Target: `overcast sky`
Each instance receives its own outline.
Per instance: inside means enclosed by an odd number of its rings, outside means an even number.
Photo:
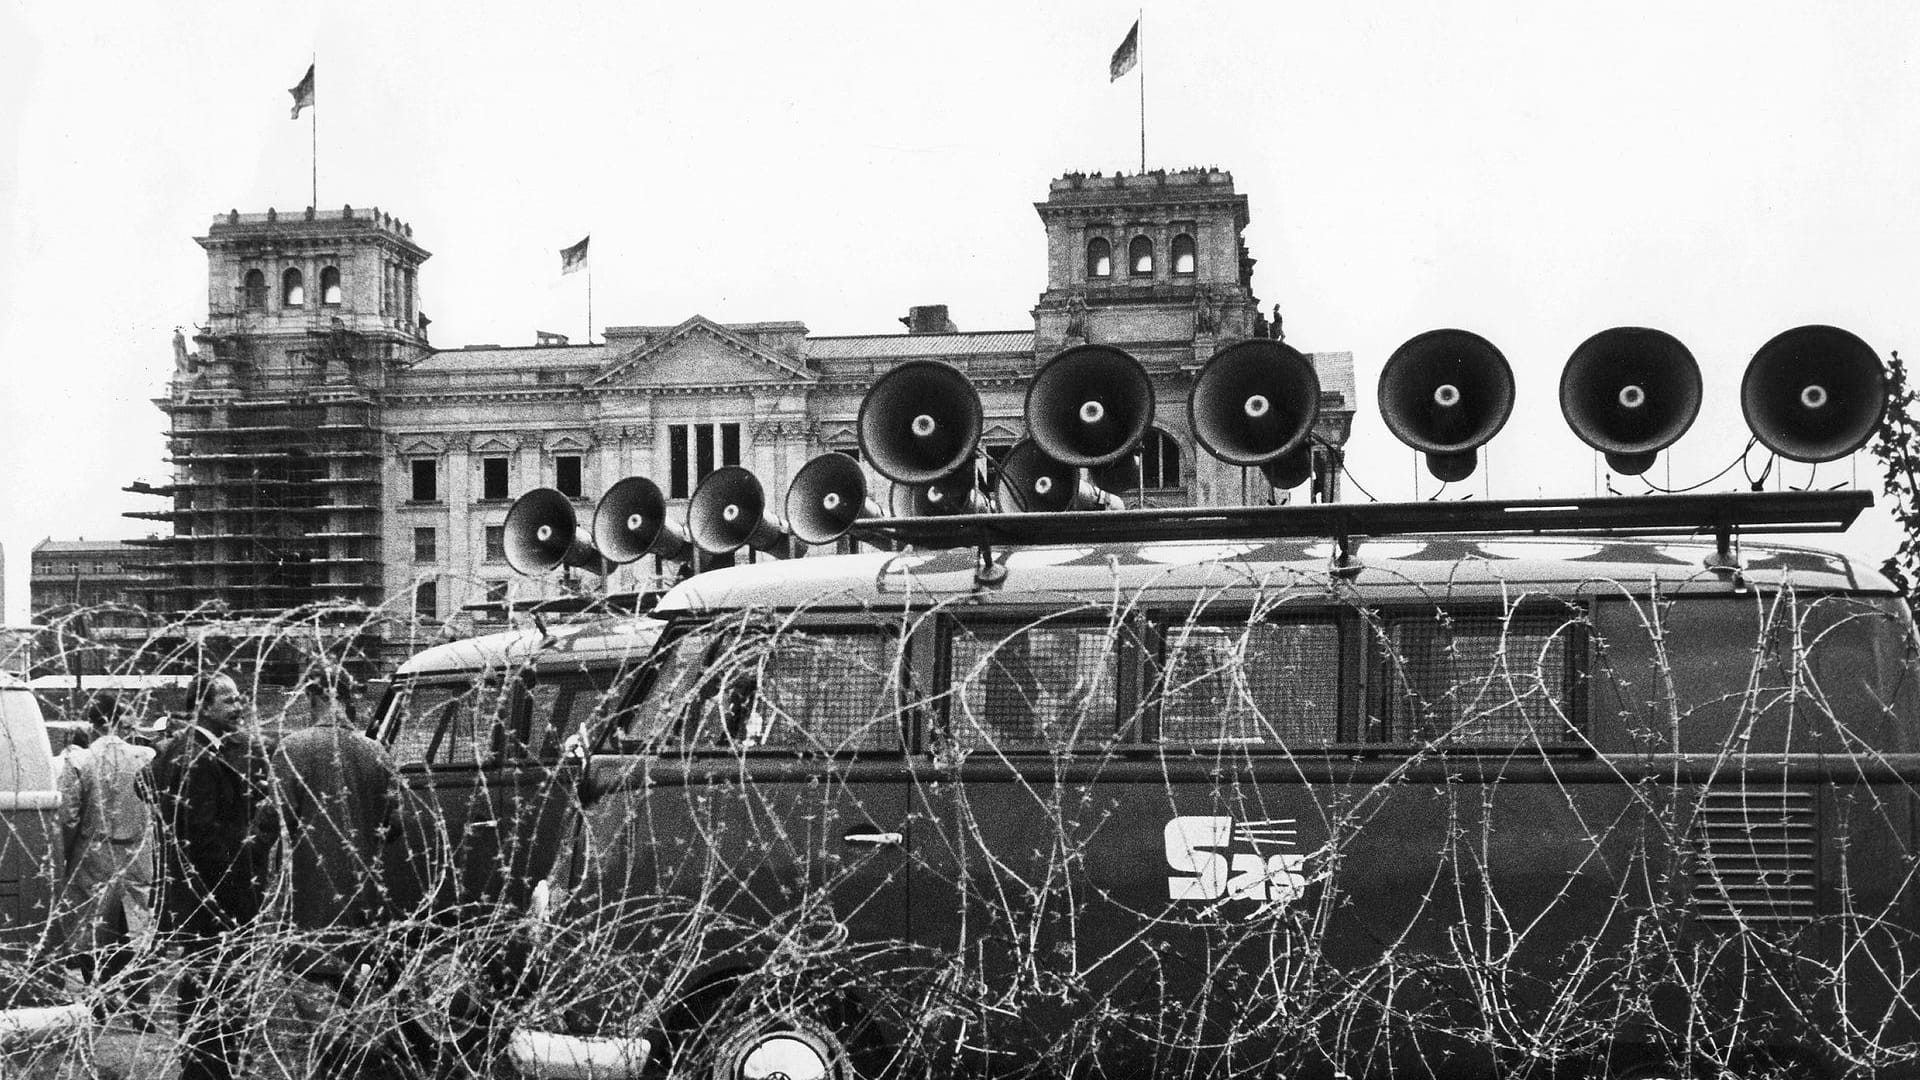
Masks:
[[[1109,84],[1107,60],[1136,16],[1137,4],[695,4],[97,4],[10,0],[0,8],[0,189],[0,521],[9,622],[24,617],[29,548],[41,538],[127,537],[151,527],[119,515],[156,504],[119,491],[132,478],[166,479],[159,395],[171,370],[170,332],[207,314],[203,235],[214,214],[308,205],[312,127],[289,118],[289,89],[318,55],[319,204],[380,208],[410,223],[431,257],[420,283],[435,345],[531,344],[536,328],[585,335],[585,276],[559,277],[558,249],[592,233],[593,324],[674,324],[698,312],[721,321],[801,320],[816,334],[893,333],[910,304],[946,303],[963,330],[1027,328],[1045,275],[1043,229],[1032,207],[1059,173],[1138,169],[1140,86],[1135,74]],[[1593,493],[1596,460],[1557,417],[1557,377],[1570,351],[1594,331],[1628,323],[1671,331],[1701,360],[1708,394],[1699,422],[1649,476],[1686,485],[1719,473],[1747,439],[1735,395],[1753,350],[1786,327],[1826,321],[1919,359],[1920,5],[1905,3],[1312,4],[1267,2],[1150,6],[1143,33],[1147,167],[1224,167],[1250,200],[1257,295],[1284,308],[1289,342],[1307,350],[1351,350],[1363,392],[1349,459],[1358,483],[1380,499],[1427,497],[1438,487],[1379,422],[1370,387],[1396,345],[1431,327],[1462,326],[1492,339],[1515,366],[1520,404],[1477,475],[1453,494],[1529,497]],[[1878,560],[1892,550],[1893,525],[1881,515],[1831,543]],[[1878,488],[1878,465],[1868,455],[1820,467],[1812,482]],[[1768,486],[1807,484],[1810,468],[1790,464]]]

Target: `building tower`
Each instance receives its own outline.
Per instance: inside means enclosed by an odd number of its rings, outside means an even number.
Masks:
[[[1251,282],[1255,263],[1242,238],[1249,221],[1248,197],[1236,192],[1230,172],[1202,168],[1126,175],[1068,174],[1050,182],[1047,201],[1035,204],[1047,232],[1047,286],[1034,310],[1036,359],[1040,362],[1066,347],[1086,342],[1119,344],[1135,355],[1154,378],[1161,419],[1145,441],[1140,469],[1148,488],[1188,488],[1188,498],[1201,505],[1233,504],[1250,500],[1257,477],[1199,453],[1182,411],[1166,405],[1186,400],[1194,373],[1219,349],[1241,339],[1280,335],[1262,314]],[[1323,386],[1315,433],[1315,501],[1338,501],[1340,453],[1350,431],[1355,404],[1351,353],[1308,353]]]
[[[413,242],[411,227],[379,211],[345,207],[338,211],[221,215],[197,242],[208,252],[208,325],[195,334],[193,353],[177,331],[170,395],[155,402],[167,416],[172,482],[129,488],[170,498],[171,508],[131,515],[172,522],[174,535],[149,541],[161,549],[156,605],[173,614],[209,609],[228,616],[276,617],[316,605],[380,604],[381,462],[380,399],[389,374],[426,351],[425,318],[418,310],[417,274],[428,253]]]

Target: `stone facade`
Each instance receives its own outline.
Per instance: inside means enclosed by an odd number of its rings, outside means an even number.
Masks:
[[[610,326],[602,342],[575,346],[544,332],[534,347],[429,348],[416,300],[418,267],[427,257],[406,226],[377,211],[222,216],[200,241],[209,256],[211,322],[190,355],[176,343],[176,379],[159,407],[171,417],[174,482],[136,488],[172,498],[170,509],[139,514],[175,524],[164,564],[177,610],[214,599],[234,611],[263,616],[296,604],[382,604],[395,618],[394,647],[488,615],[468,605],[553,595],[558,582],[517,577],[502,559],[500,530],[513,498],[536,487],[562,488],[586,528],[597,496],[626,475],[648,476],[670,495],[676,513],[704,469],[737,462],[759,475],[775,508],[802,462],[829,449],[855,450],[858,406],[873,381],[906,359],[935,358],[965,371],[982,394],[989,448],[1021,438],[1026,383],[1038,366],[1067,346],[1089,341],[1125,348],[1150,371],[1158,402],[1145,488],[1127,494],[1130,505],[1230,504],[1271,495],[1260,474],[1214,461],[1194,445],[1185,407],[1195,371],[1221,346],[1268,332],[1251,285],[1253,261],[1241,241],[1249,210],[1227,172],[1195,170],[1111,177],[1071,175],[1054,180],[1037,209],[1045,230],[1048,274],[1028,328],[960,332],[940,305],[914,309],[905,334],[814,338],[799,321],[723,325],[696,314],[672,326]],[[1350,355],[1311,353],[1324,388],[1319,437],[1344,444],[1354,405]],[[656,585],[663,568],[647,558],[615,573],[606,586],[615,591]],[[1109,488],[1133,487],[1131,467],[1101,477]],[[883,506],[890,485],[869,474]]]

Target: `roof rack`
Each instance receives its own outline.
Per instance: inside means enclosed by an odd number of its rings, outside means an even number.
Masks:
[[[1343,542],[1350,538],[1422,533],[1713,535],[1724,554],[1734,533],[1843,532],[1874,500],[1866,491],[1795,491],[1602,497],[1565,499],[1376,503],[1324,503],[1253,507],[1182,507],[1093,512],[975,514],[938,517],[864,518],[850,532],[861,540],[930,547],[1022,545],[1324,537]]]

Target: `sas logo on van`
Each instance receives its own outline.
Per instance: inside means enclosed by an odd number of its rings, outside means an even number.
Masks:
[[[1250,900],[1270,909],[1299,902],[1309,882],[1306,872],[1306,855],[1292,849],[1298,848],[1297,819],[1237,820],[1224,816],[1179,816],[1169,820],[1164,831],[1166,861],[1175,874],[1168,878],[1168,898],[1173,901],[1208,902]]]

